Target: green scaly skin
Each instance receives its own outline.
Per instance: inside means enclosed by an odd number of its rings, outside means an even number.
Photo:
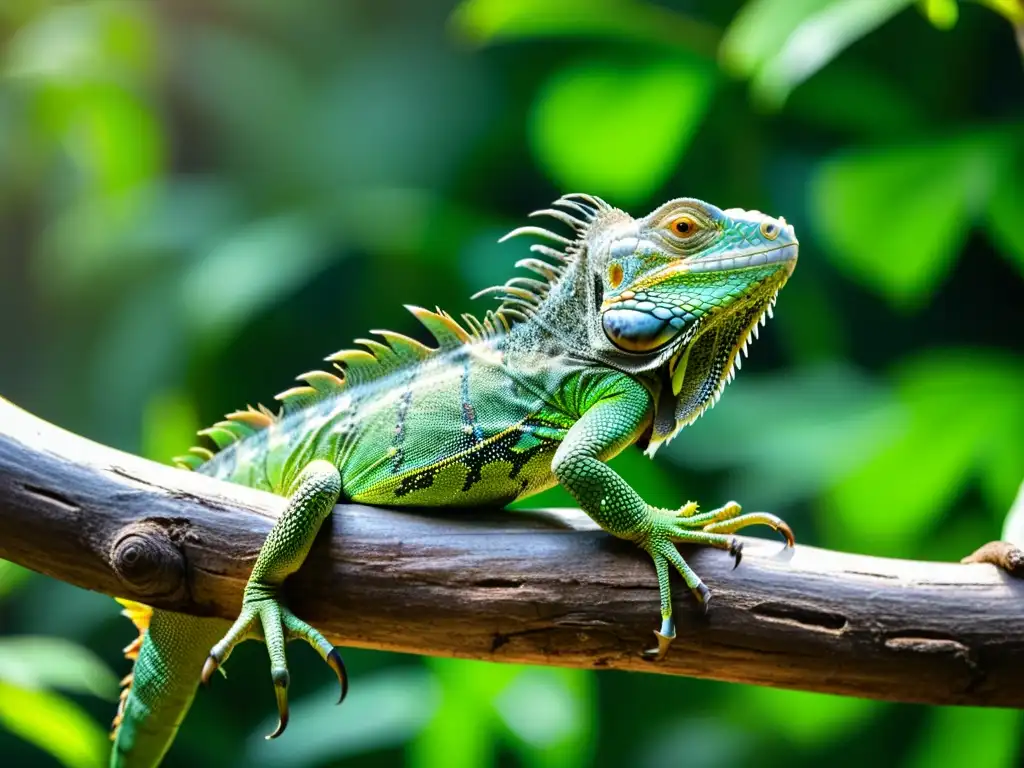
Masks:
[[[160,762],[200,680],[207,681],[239,642],[252,636],[266,640],[280,715],[279,736],[288,721],[285,639],[300,638],[311,644],[338,674],[344,698],[346,679],[339,655],[320,633],[290,613],[278,600],[284,579],[300,567],[320,526],[339,499],[380,505],[453,506],[502,505],[561,483],[602,528],[645,549],[653,558],[660,588],[662,621],[651,659],[663,658],[674,635],[669,574],[674,567],[705,609],[711,593],[675,549],[678,541],[727,549],[739,562],[740,546],[730,534],[750,524],[768,524],[793,541],[787,524],[768,514],[743,514],[735,502],[702,514],[692,501],[676,511],[651,507],[606,462],[632,443],[652,454],[716,401],[796,264],[797,242],[791,226],[755,211],[723,210],[694,199],[674,199],[638,220],[590,195],[568,195],[537,215],[551,216],[572,229],[568,238],[538,227],[521,227],[507,236],[532,235],[555,243],[530,247],[543,257],[518,262],[541,279],[516,278],[494,289],[503,304],[480,319],[465,314],[462,325],[444,313],[410,308],[437,340],[436,349],[389,331],[330,357],[343,376],[319,371],[303,375],[304,385],[280,394],[281,413],[252,409],[234,414],[203,433],[217,443],[218,453],[196,448],[179,462],[204,474],[288,496],[289,506],[264,543],[244,594],[241,616],[224,635],[224,623],[156,611],[142,648],[110,765],[147,767]]]

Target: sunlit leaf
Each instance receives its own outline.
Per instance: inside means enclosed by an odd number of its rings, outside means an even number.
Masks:
[[[959,17],[959,9],[957,0],[917,0],[917,4],[928,20],[937,28],[946,30],[954,27]]]
[[[1019,436],[1024,433],[1024,365],[1019,361],[982,350],[947,350],[921,356],[902,365],[896,376],[898,398],[908,418],[895,437],[879,442],[866,462],[847,476],[826,496],[827,542],[862,552],[908,556],[918,548],[925,532],[972,478],[984,473],[986,465],[1002,452],[1010,451],[1019,456]],[[998,512],[1000,516],[1009,505],[1014,487]]]
[[[751,76],[753,93],[762,102],[772,105],[779,105],[796,86],[814,74],[848,46],[881,25],[914,0],[754,0],[747,4],[727,31],[722,43],[721,54],[725,66],[741,74]]]
[[[1016,25],[1024,25],[1024,4],[1021,4],[1019,0],[976,0],[981,4],[986,6],[999,13],[1012,23]]]
[[[0,681],[22,688],[43,689],[54,688],[72,692],[90,694],[109,700],[116,698],[118,687],[117,677],[87,648],[56,637],[33,636],[0,637]]]
[[[714,28],[694,18],[658,6],[652,3],[634,0],[561,0],[557,3],[546,0],[464,0],[452,15],[452,24],[458,32],[474,42],[485,43],[499,40],[555,36],[582,37],[601,37],[683,48],[695,53],[712,54],[717,43],[718,33]]]
[[[484,768],[495,763],[494,740],[495,715],[492,704],[495,697],[504,689],[519,670],[510,666],[431,657],[426,663],[435,673],[441,688],[441,701],[432,719],[409,746],[407,753],[407,764],[412,768],[431,768],[439,764],[455,768]]]
[[[99,194],[117,194],[151,181],[163,168],[166,148],[163,128],[152,106],[132,91],[119,85],[59,82],[40,88],[36,106],[38,123],[41,129],[63,144],[87,183],[86,191]]]
[[[155,461],[168,462],[173,456],[182,454],[195,440],[196,431],[200,428],[194,404],[185,394],[179,391],[167,391],[151,397],[142,416],[142,455]]]
[[[51,755],[67,768],[99,768],[106,765],[110,746],[106,730],[92,720],[75,704],[50,691],[22,689],[0,681],[0,726],[30,742]]]
[[[1009,709],[958,707],[936,707],[929,710],[929,716],[921,738],[909,757],[901,764],[909,768],[930,768],[941,765],[956,766],[1009,766],[1018,764],[1024,724],[1021,712]]]
[[[127,73],[142,76],[150,74],[155,63],[157,47],[152,23],[146,5],[129,2],[92,2],[78,5],[55,5],[45,10],[21,28],[10,42],[5,67],[6,73],[21,78],[124,80]]]
[[[821,165],[811,183],[812,222],[825,244],[824,251],[840,269],[901,307],[919,306],[948,271],[967,238],[975,218],[984,211],[998,171],[1005,144],[1003,134],[972,134],[949,140],[862,150],[834,157]]]
[[[804,21],[831,4],[832,0],[748,0],[733,18],[721,41],[720,56],[723,66],[735,74],[746,77],[753,76],[765,63],[778,55],[789,37]]]
[[[714,73],[708,66],[689,58],[673,58],[633,65],[600,61],[583,62],[561,70],[544,85],[537,96],[529,124],[531,146],[542,167],[562,189],[585,191],[614,198],[620,205],[644,200],[668,180],[704,115],[714,87]]]
[[[336,707],[338,689],[332,686],[315,695],[301,699],[292,705],[288,741],[267,741],[262,737],[276,727],[276,715],[258,726],[248,741],[240,765],[268,768],[302,765],[318,765],[350,756],[398,746],[415,736],[436,713],[440,697],[437,683],[431,674],[418,666],[390,670],[364,677],[353,687],[342,708]]]
[[[744,723],[755,723],[756,727],[806,748],[821,747],[863,728],[871,719],[879,716],[888,705],[881,702],[860,698],[755,686],[748,686],[735,693],[736,704],[729,708],[731,716]]]
[[[33,574],[29,570],[9,561],[4,560],[0,560],[0,600],[15,591]]]

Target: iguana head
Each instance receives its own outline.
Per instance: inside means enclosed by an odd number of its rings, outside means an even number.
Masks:
[[[713,404],[739,365],[740,354],[773,305],[777,294],[796,266],[798,244],[793,228],[782,219],[739,209],[722,210],[701,200],[683,198],[669,201],[641,219],[611,217],[605,226],[594,227],[587,235],[588,267],[594,279],[595,329],[599,318],[600,334],[591,332],[593,348],[616,360],[633,358],[630,369],[649,372],[657,383],[658,408],[649,445],[653,450]]]
[[[569,194],[555,203],[565,210],[538,211],[572,226],[577,234],[573,241],[537,227],[523,227],[509,234],[536,234],[561,242],[563,250],[535,244],[532,249],[562,262],[553,273],[543,273],[543,263],[533,258],[519,263],[550,278],[543,291],[519,277],[499,289],[512,312],[528,315],[573,353],[634,374],[648,382],[658,404],[647,446],[650,453],[714,404],[740,364],[740,354],[771,310],[777,294],[796,266],[798,244],[792,225],[756,211],[721,209],[692,197],[671,200],[639,220],[593,196]]]

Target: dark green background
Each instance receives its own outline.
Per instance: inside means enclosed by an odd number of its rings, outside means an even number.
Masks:
[[[1012,22],[1024,19],[1021,3],[883,0],[769,0],[656,3],[627,0],[469,0],[463,3],[244,0],[68,3],[4,0],[0,16],[0,394],[57,424],[114,446],[164,461],[189,446],[193,430],[248,402],[264,401],[371,327],[418,333],[402,303],[470,310],[469,293],[507,278],[527,243],[496,238],[565,191],[590,191],[639,216],[669,197],[684,195],[785,216],[801,237],[801,261],[741,375],[720,404],[651,462],[630,450],[615,465],[653,503],[673,507],[692,497],[712,506],[731,498],[789,519],[801,541],[854,552],[953,560],[998,535],[1024,474],[1024,74]],[[232,656],[229,679],[201,692],[166,765],[653,766],[1014,766],[1022,760],[1019,712],[906,706],[649,675],[526,668],[347,651],[354,690],[343,709],[331,708],[332,677],[308,649],[292,647],[294,714],[286,737],[267,744],[274,706],[264,651],[252,642]],[[5,765],[103,765],[115,678],[128,670],[118,651],[134,634],[113,601],[0,564],[0,761]],[[559,490],[531,503],[569,503]]]

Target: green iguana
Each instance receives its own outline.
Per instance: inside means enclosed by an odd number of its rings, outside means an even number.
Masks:
[[[798,245],[792,226],[756,211],[724,210],[695,199],[675,199],[638,220],[591,195],[568,194],[535,215],[549,216],[572,230],[568,238],[537,226],[520,227],[505,236],[532,235],[556,244],[530,246],[540,257],[517,262],[540,279],[518,277],[481,293],[495,292],[502,304],[479,319],[467,313],[461,323],[442,311],[408,307],[438,342],[436,349],[394,332],[377,331],[378,340],[357,340],[364,347],[330,355],[340,373],[316,371],[298,377],[304,383],[279,395],[280,413],[250,407],[201,432],[216,444],[217,452],[195,447],[177,462],[202,474],[287,496],[287,509],[267,536],[245,589],[241,614],[224,636],[223,620],[196,618],[124,601],[141,634],[125,653],[136,661],[115,720],[111,766],[154,766],[163,758],[201,680],[206,683],[240,641],[256,637],[266,641],[281,721],[270,738],[280,735],[288,721],[286,639],[303,639],[315,648],[339,678],[343,699],[348,683],[339,653],[319,632],[289,611],[279,600],[283,581],[301,566],[323,521],[340,499],[378,505],[453,506],[502,505],[561,483],[606,532],[635,542],[652,556],[660,589],[661,621],[651,659],[663,657],[675,635],[669,574],[674,567],[705,610],[711,593],[674,547],[677,541],[727,549],[738,565],[742,549],[731,533],[753,524],[769,524],[793,544],[791,529],[773,514],[743,514],[736,502],[702,513],[692,501],[677,510],[654,508],[605,463],[629,445],[638,444],[650,455],[716,402],[796,264]]]

